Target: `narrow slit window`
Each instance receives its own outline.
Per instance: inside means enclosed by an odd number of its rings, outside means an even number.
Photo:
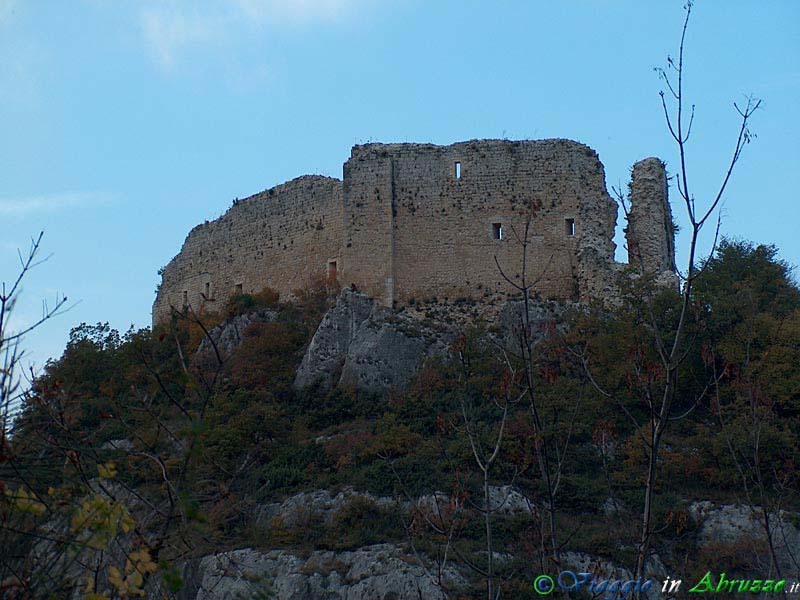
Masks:
[[[459,180],[460,178],[461,180],[461,162],[457,161],[454,164],[454,171],[455,179]]]
[[[204,294],[206,300],[210,299],[211,296],[210,291],[210,283],[206,281],[205,285],[205,289]]]
[[[567,236],[575,236],[575,220],[571,218],[567,218],[565,221],[565,232]]]
[[[328,262],[328,279],[332,281],[336,280],[338,275],[337,261],[333,260]]]
[[[243,293],[243,284],[239,283],[240,284],[236,284],[235,289],[237,295],[242,295]]]
[[[493,239],[498,240],[503,240],[503,232],[501,223],[493,223],[492,226]]]
[[[184,290],[183,293],[183,307],[188,306],[188,291]]]

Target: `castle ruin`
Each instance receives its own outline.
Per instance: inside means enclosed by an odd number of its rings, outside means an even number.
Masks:
[[[556,139],[532,141],[478,140],[443,146],[428,144],[368,144],[354,146],[344,167],[342,180],[320,176],[303,176],[237,202],[221,218],[196,226],[187,237],[179,254],[165,267],[153,309],[153,323],[167,321],[173,308],[220,309],[232,294],[255,293],[268,286],[286,297],[315,281],[335,278],[341,285],[352,286],[390,307],[429,297],[483,299],[515,291],[501,273],[513,280],[521,279],[522,240],[528,223],[527,277],[542,298],[580,301],[614,298],[618,271],[627,265],[614,262],[617,204],[607,193],[604,168],[595,151],[579,142]],[[663,162],[650,157],[633,166],[626,236],[630,262],[658,274],[674,273],[674,234]]]

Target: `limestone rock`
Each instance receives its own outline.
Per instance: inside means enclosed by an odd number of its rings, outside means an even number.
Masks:
[[[302,389],[317,384],[325,390],[341,385],[376,393],[385,393],[394,388],[403,389],[429,356],[446,354],[448,334],[431,330],[413,319],[377,305],[373,299],[347,288],[341,292],[334,307],[326,313],[303,358],[295,379],[295,387]]]
[[[534,345],[545,340],[557,330],[563,328],[563,316],[567,307],[566,304],[553,301],[538,301],[533,299],[528,302],[528,320],[531,326],[530,339]],[[519,300],[507,302],[502,308],[499,320],[504,343],[508,349],[519,351],[519,338],[524,322],[524,303]]]
[[[700,526],[697,543],[702,547],[708,547],[717,544],[738,544],[750,542],[763,544],[766,540],[762,513],[745,505],[716,505],[709,501],[693,502],[689,507],[690,514]],[[797,572],[796,561],[800,561],[800,530],[792,522],[792,515],[785,511],[769,514],[775,551],[784,573]]]
[[[489,486],[489,504],[495,515],[507,517],[523,514],[529,515],[533,513],[533,505],[529,499],[510,485],[503,486]],[[438,491],[422,496],[417,500],[416,509],[426,511],[435,514],[446,509],[450,502],[450,496],[443,492]],[[483,497],[473,497],[471,505],[482,506]]]
[[[325,314],[307,349],[296,375],[295,384],[297,388],[305,388],[318,383],[323,390],[331,389],[338,383],[350,345],[353,341],[360,326],[370,315],[374,306],[374,299],[345,288],[337,299],[336,305]]]
[[[573,552],[569,551],[562,554],[563,569],[575,572],[585,572],[592,573],[597,579],[602,579],[626,581],[634,579],[632,571],[604,559],[580,552]],[[661,591],[659,583],[667,576],[667,570],[657,555],[653,555],[645,564],[644,577],[656,580],[652,585],[642,596],[648,600],[661,600],[664,596]]]
[[[252,324],[257,322],[272,323],[277,317],[277,311],[263,310],[232,317],[211,329],[208,337],[203,338],[195,356],[205,358],[214,359],[212,339],[223,359],[228,358],[243,342],[245,330]]]
[[[231,600],[260,594],[278,600],[397,600],[422,597],[431,600],[444,599],[442,592],[427,576],[422,568],[393,544],[380,544],[348,552],[315,551],[306,560],[284,551],[261,552],[247,548],[203,557],[191,570],[193,575],[185,578],[189,584],[185,597],[194,600]],[[467,583],[457,571],[450,569],[445,574],[445,580],[456,588]]]
[[[420,324],[394,314],[390,309],[376,308],[367,320],[362,323],[355,338],[348,349],[339,384],[374,393],[383,393],[393,389],[402,389],[417,372],[427,358],[434,355],[444,355],[448,349],[446,343],[433,335],[429,335]]]
[[[125,452],[131,452],[134,447],[133,442],[129,439],[115,439],[109,440],[100,446],[100,450],[113,450]]]
[[[255,511],[255,524],[262,526],[268,526],[273,519],[280,518],[281,524],[290,527],[296,526],[302,522],[303,518],[314,515],[321,516],[325,522],[329,522],[335,513],[354,500],[367,500],[379,506],[391,506],[394,502],[393,498],[377,497],[365,492],[358,492],[349,487],[333,495],[327,490],[318,490],[296,494],[279,503],[272,503],[258,506]]]
[[[254,525],[258,527],[269,527],[274,519],[280,519],[281,524],[288,527],[295,527],[301,525],[305,519],[313,516],[322,518],[325,523],[329,523],[334,515],[353,501],[362,500],[374,503],[378,507],[396,506],[399,501],[394,498],[377,496],[348,487],[335,494],[323,489],[295,494],[280,502],[258,505],[253,512],[254,516]],[[489,505],[496,515],[506,517],[533,513],[533,506],[529,499],[510,485],[489,487]],[[437,491],[430,494],[422,495],[413,502],[405,500],[401,502],[402,509],[407,511],[413,508],[434,513],[447,507],[450,502],[450,496],[443,492]],[[477,505],[481,504],[483,497],[474,497],[473,502]]]
[[[624,510],[624,505],[618,500],[610,496],[605,499],[603,503],[602,508],[603,513],[608,517],[620,514]]]
[[[533,511],[533,507],[531,501],[525,496],[510,486],[507,485],[503,486],[489,486],[490,505],[492,509],[497,511],[497,514],[508,516],[523,514],[531,515]]]

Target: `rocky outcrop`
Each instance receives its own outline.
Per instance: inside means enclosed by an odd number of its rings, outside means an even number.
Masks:
[[[716,505],[709,501],[693,502],[689,508],[690,514],[699,525],[698,544],[701,548],[712,548],[718,544],[729,545],[753,544],[763,552],[768,552],[763,513],[746,505]],[[784,574],[791,573],[800,575],[800,529],[793,524],[797,522],[797,516],[785,511],[769,513],[770,527],[775,553]]]
[[[634,575],[631,570],[617,565],[608,560],[580,552],[573,552],[569,551],[563,553],[561,557],[565,568],[577,572],[592,573],[596,580],[616,580],[624,583],[634,579]],[[653,555],[645,564],[643,581],[647,579],[655,580],[641,596],[647,600],[660,600],[666,597],[661,591],[659,583],[667,576],[667,570],[657,555]]]
[[[530,326],[529,336],[530,342],[534,345],[543,341],[558,331],[563,331],[563,317],[567,308],[566,304],[553,301],[539,301],[532,299],[528,302],[528,322]],[[500,313],[499,323],[506,347],[519,353],[520,335],[524,330],[525,321],[525,305],[522,300],[506,302]]]
[[[421,496],[414,501],[406,500],[400,501],[390,497],[375,496],[367,492],[361,492],[348,487],[335,494],[323,489],[295,494],[280,502],[258,505],[254,511],[254,524],[258,527],[268,527],[278,518],[282,526],[293,527],[300,525],[310,517],[317,517],[328,524],[336,513],[354,501],[367,501],[379,507],[400,506],[406,511],[412,508],[433,513],[444,510],[449,506],[451,499],[448,494],[438,491]],[[489,486],[489,502],[494,514],[507,517],[523,514],[533,514],[533,505],[529,499],[511,486]],[[480,504],[481,499],[475,498],[474,503]]]
[[[506,517],[521,515],[531,515],[534,511],[534,506],[530,499],[508,484],[503,486],[489,486],[488,493],[489,506],[494,515]],[[443,492],[437,491],[417,498],[416,508],[434,514],[446,510],[451,501],[450,496]],[[482,506],[483,500],[482,496],[473,498],[468,504],[468,508]]]
[[[277,317],[277,311],[264,310],[255,312],[233,316],[210,330],[209,335],[203,338],[198,348],[196,356],[206,359],[214,358],[214,345],[219,352],[222,359],[228,358],[243,342],[246,328],[255,323],[273,323]]]
[[[335,305],[324,316],[306,351],[295,378],[295,388],[300,389],[316,386],[325,391],[341,386],[382,394],[394,389],[403,389],[429,356],[447,356],[449,344],[459,327],[446,323],[447,306],[439,306],[441,313],[435,318],[423,318],[417,313],[413,316],[381,306],[374,299],[350,289],[344,289],[338,297]],[[568,303],[532,299],[529,304],[529,317],[531,341],[535,345],[563,329],[564,314],[573,306]],[[517,348],[524,315],[524,304],[520,301],[509,301],[502,306],[496,320],[504,344],[509,348]]]
[[[359,327],[370,315],[374,307],[374,299],[348,290],[342,290],[335,305],[324,316],[306,351],[296,375],[295,386],[302,389],[317,383],[322,389],[331,389],[338,384],[346,357],[351,344],[355,339]]]
[[[93,518],[76,519],[74,514],[67,512],[59,513],[40,527],[38,540],[31,549],[25,569],[33,574],[33,586],[41,595],[35,596],[79,600],[85,598],[87,575],[92,573],[96,592],[110,595],[112,589],[108,579],[108,568],[114,566],[123,570],[129,555],[134,549],[133,534],[125,533],[121,525],[124,516],[141,508],[141,501],[133,491],[121,484],[107,479],[93,479],[88,482],[87,494],[82,501],[82,506],[91,507]],[[103,535],[110,535],[110,541],[106,544]],[[0,597],[8,598],[0,588]],[[32,597],[26,594],[14,597]],[[103,529],[104,523],[109,529]]]
[[[382,507],[393,505],[395,500],[385,497],[377,497],[365,492],[358,492],[349,487],[334,495],[327,490],[318,490],[296,494],[279,503],[272,503],[258,506],[255,511],[255,523],[259,526],[268,526],[274,519],[279,518],[282,525],[292,527],[299,525],[305,517],[318,516],[326,523],[330,521],[334,514],[352,502],[358,500],[365,500]]]
[[[421,567],[398,547],[391,544],[379,544],[348,552],[315,551],[306,559],[284,551],[261,552],[247,548],[204,557],[185,571],[186,588],[180,596],[193,600],[233,600],[241,598],[260,597],[282,600],[399,600],[410,598],[441,599],[445,597]],[[449,568],[444,574],[444,580],[455,588],[464,587],[467,581],[456,571]]]
[[[346,289],[341,292],[334,307],[326,313],[308,347],[296,375],[295,386],[300,389],[317,385],[325,391],[340,385],[374,393],[385,393],[393,389],[403,389],[428,357],[447,353],[448,332],[434,330],[409,317],[378,305],[373,299],[350,289]]]
[[[129,452],[133,451],[134,447],[133,442],[128,439],[112,439],[102,444],[99,449],[102,450],[109,450],[114,451]]]

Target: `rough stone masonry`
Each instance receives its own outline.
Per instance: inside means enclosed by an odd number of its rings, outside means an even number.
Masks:
[[[614,298],[616,275],[625,265],[614,261],[617,206],[606,190],[604,168],[593,148],[571,140],[555,139],[532,141],[476,140],[441,146],[429,144],[368,144],[355,146],[343,169],[343,180],[319,176],[303,176],[237,202],[221,218],[196,226],[188,235],[179,254],[162,270],[162,279],[153,308],[153,323],[166,321],[172,309],[218,310],[232,294],[257,292],[268,286],[286,297],[312,283],[334,278],[342,285],[355,287],[390,308],[429,298],[485,300],[514,293],[509,280],[518,282],[525,275],[543,299],[577,300]],[[669,278],[674,272],[674,235],[664,163],[650,157],[633,165],[626,239],[630,264]],[[527,270],[522,272],[523,242],[527,244]]]

